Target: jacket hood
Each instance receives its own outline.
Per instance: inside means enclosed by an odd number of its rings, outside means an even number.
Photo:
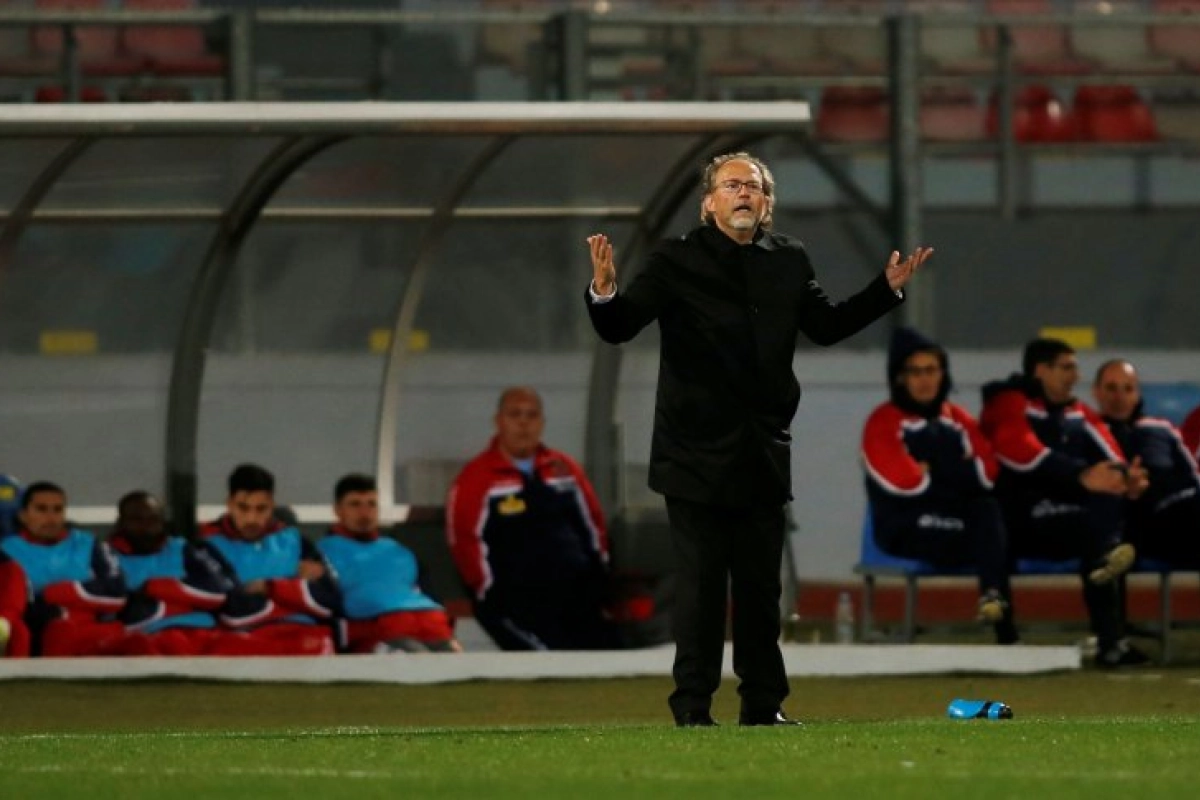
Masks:
[[[932,416],[938,413],[949,394],[953,386],[947,353],[938,343],[910,327],[902,326],[894,330],[889,346],[887,361],[887,378],[892,402],[905,410],[924,416]],[[938,358],[943,371],[942,383],[937,395],[930,403],[918,403],[912,399],[900,380],[907,359],[917,352],[931,352]]]

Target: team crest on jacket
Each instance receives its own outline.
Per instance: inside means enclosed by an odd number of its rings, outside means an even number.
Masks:
[[[498,513],[502,515],[517,515],[525,512],[526,508],[526,504],[524,500],[514,495],[509,495],[499,502],[497,509]]]

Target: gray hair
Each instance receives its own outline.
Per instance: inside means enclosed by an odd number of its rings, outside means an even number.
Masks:
[[[769,200],[767,213],[759,227],[765,230],[772,228],[773,218],[773,201],[775,190],[775,181],[771,171],[764,161],[743,150],[719,155],[711,159],[703,169],[701,184],[700,220],[705,225],[713,226],[713,216],[704,209],[703,199],[716,189],[715,181],[717,172],[726,164],[733,161],[744,161],[757,168],[762,177],[764,196]]]

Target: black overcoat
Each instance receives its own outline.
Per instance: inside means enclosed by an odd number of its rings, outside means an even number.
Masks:
[[[662,242],[650,255],[644,269],[608,303],[587,303],[593,327],[604,341],[617,344],[630,340],[651,321],[658,320],[661,333],[660,361],[649,475],[649,488],[667,496],[724,506],[784,503],[791,498],[790,426],[802,393],[791,366],[799,332],[818,345],[831,345],[854,334],[901,302],[883,274],[845,302],[832,303],[819,285],[802,243],[785,235],[763,231],[752,244],[741,246],[714,227],[702,226],[679,238]]]

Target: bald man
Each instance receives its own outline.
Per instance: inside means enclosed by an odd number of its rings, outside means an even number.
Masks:
[[[621,645],[617,630],[605,613],[608,578],[608,540],[603,513],[593,490],[581,467],[565,453],[548,448],[542,442],[545,421],[541,397],[530,387],[512,387],[502,392],[494,418],[495,434],[487,448],[466,465],[451,487],[447,502],[447,537],[457,568],[472,597],[475,618],[502,650],[582,650],[615,648]]]
[[[1133,364],[1125,359],[1114,359],[1101,364],[1093,383],[1093,396],[1100,412],[1131,463],[1131,479],[1140,468],[1141,486],[1131,486],[1126,538],[1134,545],[1139,555],[1165,561],[1177,567],[1200,568],[1200,475],[1195,458],[1185,445],[1178,429],[1170,421],[1144,415],[1138,374]]]

